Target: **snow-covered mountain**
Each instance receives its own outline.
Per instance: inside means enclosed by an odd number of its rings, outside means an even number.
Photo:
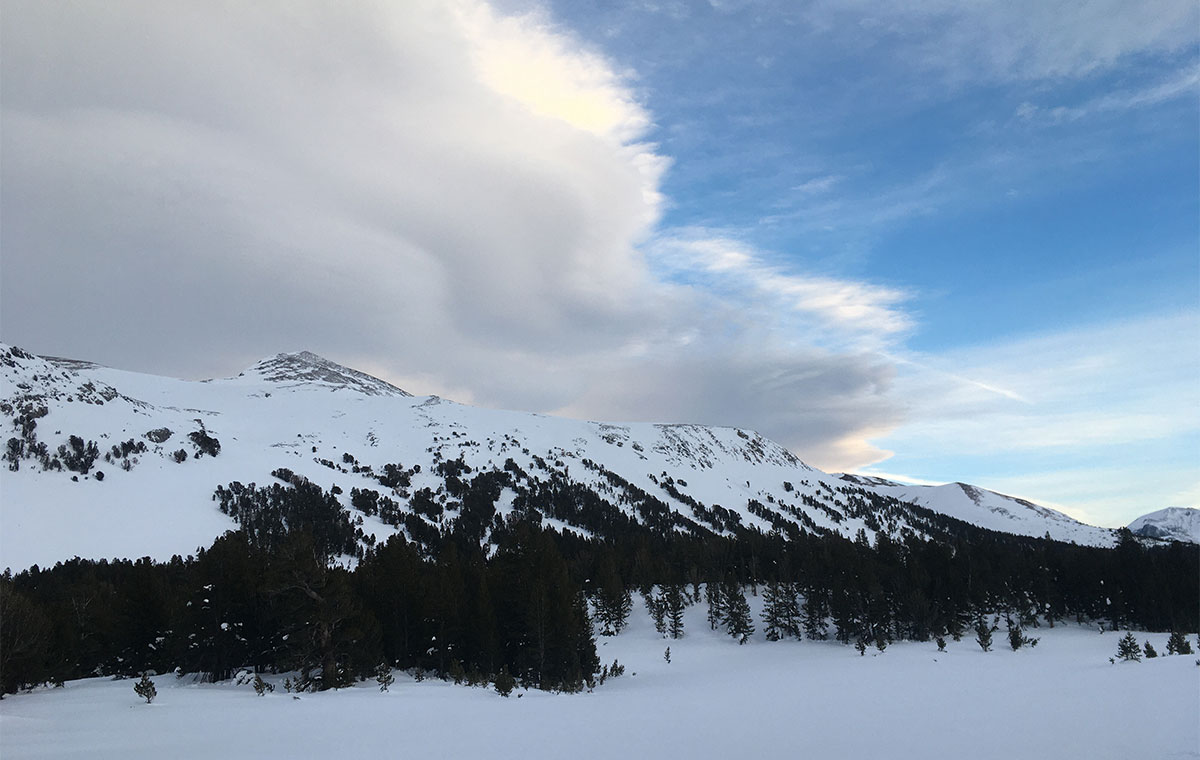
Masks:
[[[1183,507],[1170,507],[1140,516],[1128,525],[1130,531],[1142,537],[1188,542],[1200,544],[1200,509]]]
[[[736,428],[642,423],[614,424],[470,407],[432,396],[413,396],[381,380],[306,352],[269,357],[234,378],[193,382],[127,372],[78,361],[35,356],[16,347],[0,346],[0,408],[9,430],[0,485],[0,565],[18,569],[73,557],[168,557],[192,553],[235,524],[212,500],[217,485],[273,482],[272,472],[282,467],[325,488],[340,487],[340,501],[352,511],[351,488],[382,490],[405,511],[415,493],[428,487],[452,520],[459,503],[447,494],[446,463],[461,463],[468,472],[519,472],[517,483],[553,482],[577,487],[644,525],[656,520],[670,530],[730,534],[749,529],[793,535],[804,533],[949,535],[957,520],[993,530],[1103,546],[1113,544],[1113,531],[1083,524],[1053,510],[963,484],[927,487],[821,472],[803,463],[785,448],[755,432]],[[363,533],[380,539],[407,528],[399,521],[354,511]],[[584,522],[569,515],[545,518],[548,525],[588,534]],[[505,487],[494,506],[500,516],[511,512],[518,493]],[[382,472],[402,473],[399,483]]]
[[[1084,544],[1095,544],[1096,528],[1078,521],[1058,511],[1021,499],[960,482],[933,486],[903,484],[875,477],[841,474],[843,480],[869,487],[875,491],[908,502],[920,505],[939,513],[988,529],[1030,536],[1050,534],[1052,538]]]

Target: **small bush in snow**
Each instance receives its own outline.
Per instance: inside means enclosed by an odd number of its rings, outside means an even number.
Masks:
[[[510,675],[505,665],[495,679],[495,689],[497,693],[504,697],[508,697],[516,686],[515,679]]]
[[[395,679],[390,667],[385,663],[380,663],[376,670],[376,680],[379,685],[381,692],[386,692],[390,686],[394,683]]]
[[[1118,643],[1117,657],[1124,661],[1140,661],[1142,657],[1141,648],[1131,632],[1125,635]]]
[[[1188,655],[1193,653],[1190,643],[1181,631],[1173,631],[1170,636],[1167,643],[1167,653],[1173,655],[1177,654]]]
[[[263,680],[259,674],[255,674],[252,684],[258,696],[263,696],[268,692],[273,692],[275,688],[274,685]]]
[[[989,652],[992,644],[992,627],[980,616],[974,628],[976,634],[976,641],[984,652]]]
[[[133,687],[136,694],[146,700],[147,704],[151,703],[157,694],[156,688],[154,684],[150,679],[147,673],[143,673],[140,680]]]

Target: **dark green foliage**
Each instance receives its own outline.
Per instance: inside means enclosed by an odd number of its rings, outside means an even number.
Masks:
[[[68,443],[58,447],[58,456],[67,470],[83,474],[87,474],[100,454],[97,444],[93,441],[84,442],[79,436],[71,435],[68,439]]]
[[[755,630],[752,620],[750,609],[741,587],[735,583],[727,583],[721,592],[725,605],[725,612],[723,620],[727,633],[738,640],[739,644],[744,644]]]
[[[666,632],[671,638],[676,639],[682,638],[684,629],[683,614],[687,606],[688,598],[680,584],[668,584],[662,592],[661,603],[665,616]]]
[[[508,671],[507,666],[504,666],[496,676],[494,684],[496,692],[503,697],[508,697],[516,686],[516,682],[512,675]]]
[[[36,568],[0,580],[0,682],[5,693],[54,679],[180,669],[220,681],[245,668],[259,672],[298,671],[297,688],[329,688],[374,675],[380,661],[401,669],[481,683],[504,670],[523,685],[572,691],[593,683],[600,670],[584,590],[595,605],[599,631],[617,633],[629,617],[630,589],[661,589],[647,600],[660,609],[664,634],[687,601],[682,582],[704,583],[710,622],[744,642],[754,629],[742,587],[762,583],[768,636],[821,638],[831,633],[847,645],[885,647],[895,639],[957,639],[985,614],[1009,616],[1022,635],[1041,619],[1117,619],[1146,630],[1181,629],[1200,617],[1200,553],[1179,544],[1146,547],[1128,539],[1110,550],[991,533],[847,488],[838,488],[838,516],[863,520],[875,534],[853,541],[818,530],[779,499],[761,510],[805,528],[791,537],[746,527],[720,506],[687,502],[695,521],[592,462],[580,462],[602,479],[600,489],[567,479],[564,467],[536,457],[532,473],[507,462],[502,470],[469,470],[457,459],[440,468],[445,487],[402,494],[405,469],[385,471],[393,496],[356,488],[341,497],[280,468],[277,482],[263,488],[232,483],[214,497],[242,526],[191,558],[152,562],[70,560],[47,570]],[[404,532],[377,545],[357,531],[354,516],[372,511]],[[930,540],[888,532],[889,521],[919,519]],[[543,516],[583,527],[596,537],[543,528]],[[515,490],[512,513],[500,519],[495,504],[503,488]],[[360,558],[353,571],[329,566],[338,554]],[[1179,633],[1167,651],[1192,649]],[[663,474],[664,491],[684,487]],[[803,592],[800,614],[790,606]]]
[[[1119,640],[1118,644],[1117,657],[1124,661],[1140,661],[1142,656],[1141,649],[1131,631]]]
[[[386,663],[380,663],[376,669],[375,677],[381,692],[387,692],[395,680],[391,667]],[[461,678],[456,678],[456,683],[461,683]],[[461,672],[461,665],[458,670]]]
[[[711,630],[716,630],[720,624],[724,617],[724,602],[720,585],[710,581],[705,586],[705,598],[707,605],[707,617]]]
[[[252,682],[252,686],[259,697],[265,696],[266,693],[273,692],[275,688],[274,685],[269,683],[262,679],[261,675],[256,673]]]
[[[945,639],[941,637],[938,637],[934,640],[938,647],[938,651],[943,652],[945,651],[946,643],[947,643]]]
[[[776,641],[786,638],[800,639],[802,635],[800,620],[801,616],[795,586],[789,583],[771,582],[766,585],[763,595],[764,603],[762,617],[765,635],[768,641]]]
[[[357,535],[348,511],[344,509],[332,493],[325,491],[319,486],[282,468],[273,473],[278,477],[290,481],[291,487],[276,483],[260,488],[252,483],[246,486],[234,481],[228,488],[218,487],[215,496],[221,511],[238,521],[251,547],[272,552],[279,550],[289,536],[301,532],[308,533],[312,538],[318,561],[325,562],[340,554],[355,555],[358,549]]]
[[[993,628],[983,617],[979,617],[974,627],[976,635],[976,641],[984,652],[990,651],[992,643],[992,636]]]
[[[1191,645],[1182,631],[1176,630],[1170,634],[1167,644],[1167,653],[1173,655],[1177,654],[1188,655],[1193,653]]]
[[[667,647],[664,652],[664,659],[667,664],[671,664],[671,656],[670,647]]]
[[[175,451],[172,456],[174,461],[177,463],[181,463],[187,460],[188,456],[186,450],[180,449]]]
[[[1148,640],[1144,642],[1143,649],[1145,656],[1148,659],[1157,657],[1158,653]]]
[[[197,451],[196,456],[206,455],[214,457],[218,456],[220,452],[220,441],[214,437],[209,435],[206,430],[202,429],[201,430],[190,433],[188,437],[196,447]]]
[[[149,705],[157,695],[157,691],[155,685],[147,673],[143,673],[139,681],[134,684],[133,689],[138,696],[144,698]]]
[[[602,626],[601,635],[610,636],[619,634],[626,624],[632,608],[632,596],[617,573],[613,561],[609,558],[601,567],[599,587],[595,595],[596,616]]]
[[[14,692],[22,688],[31,687],[50,678],[53,671],[47,664],[51,657],[54,638],[50,623],[38,605],[16,589],[7,574],[0,576],[0,694]]]
[[[1026,641],[1022,634],[1021,629],[1019,625],[1011,625],[1008,629],[1008,639],[1012,650],[1015,651],[1021,648],[1021,647]]]

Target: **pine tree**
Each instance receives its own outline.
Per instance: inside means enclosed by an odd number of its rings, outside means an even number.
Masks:
[[[797,602],[796,592],[793,585],[787,583],[769,582],[763,592],[764,606],[762,616],[765,627],[766,638],[770,641],[777,641],[788,637],[801,638],[800,621],[800,612]]]
[[[597,618],[602,625],[601,636],[611,636],[619,634],[626,624],[632,607],[632,596],[624,586],[611,560],[607,559],[601,569],[599,588],[595,598]]]
[[[1008,640],[1013,651],[1018,650],[1028,640],[1022,634],[1020,626],[1012,622],[1008,629]]]
[[[1148,640],[1144,644],[1144,654],[1147,659],[1154,658],[1158,656],[1157,652]]]
[[[674,639],[682,638],[684,628],[683,613],[687,605],[687,598],[681,585],[670,584],[665,589],[660,603],[664,610],[667,633]]]
[[[664,659],[668,665],[671,663],[671,653],[669,645],[664,652]]]
[[[974,628],[977,635],[976,640],[984,652],[989,652],[992,644],[992,629],[989,623],[981,616],[978,619]]]
[[[1167,643],[1167,652],[1172,655],[1176,654],[1189,655],[1193,653],[1191,645],[1182,631],[1175,630],[1171,633]]]
[[[829,607],[827,591],[814,589],[810,589],[806,595],[803,606],[803,622],[805,635],[810,639],[823,640],[827,638],[827,618],[829,614]]]
[[[147,704],[150,704],[157,695],[157,691],[155,685],[148,675],[148,673],[143,673],[140,680],[134,684],[134,690],[137,695],[145,699]]]
[[[500,673],[496,676],[494,685],[497,693],[504,697],[508,697],[516,686],[515,679],[509,674],[507,664],[501,668]]]
[[[395,679],[390,666],[386,663],[380,663],[376,669],[376,680],[379,686],[381,692],[387,692]]]
[[[656,631],[664,636],[667,634],[666,619],[666,607],[663,597],[650,592],[643,595],[645,604],[653,619]]]
[[[1140,661],[1142,656],[1141,650],[1136,639],[1130,631],[1119,641],[1117,654],[1118,658],[1124,661]]]
[[[252,685],[255,691],[258,696],[265,696],[266,693],[274,691],[274,685],[267,682],[262,679],[260,674],[256,673],[252,682]]]
[[[753,625],[750,608],[742,590],[735,582],[726,585],[722,592],[725,604],[725,613],[724,622],[727,632],[739,641],[739,644],[744,644],[755,629]]]
[[[705,597],[707,605],[707,617],[711,630],[716,630],[724,618],[724,605],[722,597],[720,584],[710,581],[705,584]]]

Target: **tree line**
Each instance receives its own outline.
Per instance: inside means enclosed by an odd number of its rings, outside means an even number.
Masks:
[[[830,638],[862,648],[904,640],[930,640],[973,633],[985,616],[1005,616],[1018,631],[1068,619],[1160,631],[1192,630],[1200,616],[1200,549],[1185,544],[1145,545],[1124,531],[1116,548],[1104,549],[997,533],[950,521],[936,540],[887,531],[888,511],[875,512],[881,530],[849,539],[832,532],[745,529],[716,506],[694,505],[697,515],[737,529],[725,536],[666,508],[665,503],[610,476],[611,491],[586,487],[557,473],[534,477],[514,465],[477,473],[455,463],[439,469],[446,486],[420,492],[420,509],[394,516],[406,529],[379,544],[364,539],[360,510],[341,506],[336,486],[328,491],[285,470],[275,472],[282,484],[219,487],[213,499],[241,525],[193,556],[165,562],[75,559],[0,577],[0,688],[5,694],[30,685],[88,676],[178,670],[218,682],[247,667],[259,672],[298,672],[301,688],[328,689],[375,675],[381,665],[473,683],[508,678],[528,687],[572,691],[593,683],[601,671],[594,636],[620,633],[639,594],[664,636],[683,636],[682,609],[705,601],[710,624],[744,643],[759,624],[769,640]],[[351,500],[381,510],[391,499],[360,490]],[[751,620],[746,595],[763,595],[763,617]],[[505,488],[517,493],[506,516],[495,509]],[[579,529],[545,527],[549,517]],[[866,513],[872,503],[865,497],[851,506]],[[613,500],[631,507],[641,521],[613,505]]]

